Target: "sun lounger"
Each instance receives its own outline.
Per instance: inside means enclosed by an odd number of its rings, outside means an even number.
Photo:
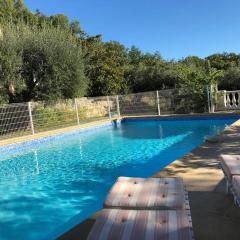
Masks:
[[[192,224],[188,198],[183,182],[181,178],[136,178],[120,177],[109,192],[104,204],[105,209],[102,210],[93,227],[88,237],[88,240],[108,240],[112,239],[117,240],[132,240],[165,239],[184,240],[193,239]]]
[[[110,191],[105,201],[104,207],[107,208],[137,209],[135,210],[148,209],[169,210],[186,209],[186,202],[187,194],[184,188],[183,182],[181,178],[175,178],[171,177],[165,178],[139,178],[119,177],[118,179]]]
[[[188,216],[184,210],[173,211],[163,210],[165,211],[151,210],[133,210],[111,209],[105,209],[101,211],[101,215],[96,221],[93,228],[88,237],[88,240],[163,240],[193,240],[192,226]]]
[[[235,175],[240,175],[240,155],[221,155],[220,158],[221,167],[224,173],[227,185],[227,189],[226,190],[228,194],[229,190],[232,186],[232,176]]]

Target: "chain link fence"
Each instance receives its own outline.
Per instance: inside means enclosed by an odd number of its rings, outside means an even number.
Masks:
[[[170,90],[165,90],[139,93],[133,94],[114,96],[94,97],[85,97],[73,99],[63,100],[55,102],[48,101],[10,104],[0,106],[0,140],[8,138],[32,134],[65,127],[79,125],[99,120],[130,116],[151,115],[182,114],[180,113],[196,113],[200,111],[192,102],[192,97],[180,89],[168,89]],[[207,97],[206,100],[206,107],[203,111],[207,111]]]

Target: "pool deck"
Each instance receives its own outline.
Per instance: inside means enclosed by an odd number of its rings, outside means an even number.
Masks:
[[[193,150],[182,158],[177,160],[167,167],[154,175],[154,177],[171,176],[179,176],[183,178],[189,192],[189,196],[193,223],[193,227],[195,238],[197,240],[240,240],[240,209],[234,205],[232,195],[225,195],[225,183],[223,174],[219,166],[218,156],[223,153],[226,154],[240,154],[240,119],[230,127],[225,129],[220,135],[222,142],[214,143],[205,143]],[[59,238],[60,239],[65,240],[86,239],[99,213],[96,213],[95,215],[79,224]]]

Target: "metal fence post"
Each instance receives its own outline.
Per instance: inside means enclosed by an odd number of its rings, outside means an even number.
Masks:
[[[158,89],[156,92],[157,99],[158,113],[159,117],[161,114],[160,107],[159,94]]]
[[[117,110],[118,116],[120,119],[120,111],[119,100],[119,96],[117,94],[116,98],[117,106]]]
[[[110,103],[109,96],[107,96],[108,108],[109,119],[111,119],[111,108]]]
[[[78,126],[80,124],[79,117],[78,108],[77,104],[77,100],[78,99],[74,98],[74,105],[76,112],[77,122]]]
[[[28,102],[28,107],[29,117],[31,129],[33,136],[35,133],[33,121],[32,114],[31,102]]]

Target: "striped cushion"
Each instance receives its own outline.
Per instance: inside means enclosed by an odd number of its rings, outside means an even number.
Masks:
[[[192,234],[191,223],[190,218],[184,210],[180,210],[176,211],[172,210],[171,211],[165,210],[160,211],[158,210],[154,211],[140,210],[132,210],[110,209],[104,209],[96,221],[88,237],[88,240],[156,240],[162,240],[160,239],[169,240],[189,240],[193,238]]]
[[[238,175],[234,175],[232,178],[232,185],[234,190],[234,194],[235,193],[237,198],[240,200],[240,176]]]
[[[108,208],[139,209],[153,209],[170,210],[183,209],[185,206],[185,194],[183,182],[181,178],[137,178],[119,177],[117,181],[112,188],[104,204],[104,206]]]
[[[220,158],[221,165],[224,172],[226,174],[228,179],[230,180],[232,179],[232,175],[240,175],[240,155],[221,155]]]

